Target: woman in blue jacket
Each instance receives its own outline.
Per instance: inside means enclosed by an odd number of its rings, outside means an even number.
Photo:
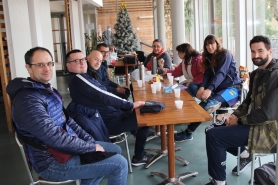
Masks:
[[[220,106],[225,107],[231,106],[237,103],[238,99],[238,90],[234,87],[241,83],[238,73],[235,60],[229,50],[223,48],[219,40],[216,36],[212,35],[208,35],[205,39],[203,48],[204,52],[202,54],[202,66],[204,70],[204,76],[202,81],[198,88],[196,97],[201,100],[200,106],[201,106],[209,113],[211,113],[218,109]],[[179,133],[175,134],[175,141],[181,141],[192,140],[193,138],[192,134],[201,123],[193,123],[195,124],[190,124],[186,130]]]

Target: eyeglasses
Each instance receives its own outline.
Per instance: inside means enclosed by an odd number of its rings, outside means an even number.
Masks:
[[[73,61],[68,61],[67,63],[75,62],[76,64],[80,64],[80,63],[88,61],[87,60],[87,59],[85,56],[84,58],[72,60]]]
[[[110,52],[108,51],[99,51],[103,54],[108,54]]]
[[[54,66],[54,62],[48,62],[46,63],[41,63],[33,64],[29,64],[31,67],[33,65],[38,67],[41,68],[46,67],[44,66],[53,67]]]

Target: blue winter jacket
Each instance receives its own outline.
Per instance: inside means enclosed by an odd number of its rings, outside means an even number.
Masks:
[[[62,109],[63,105],[62,98],[58,91],[49,85],[43,84],[22,78],[15,78],[14,80],[10,81],[7,87],[7,92],[13,101],[12,112],[12,118],[15,124],[16,130],[18,133],[43,146],[47,145],[52,148],[62,152],[74,155],[80,155],[89,152],[95,151],[95,140],[80,127],[70,118],[66,126],[67,132],[62,131],[62,128],[66,121],[65,116]],[[26,145],[27,152],[34,170],[38,173],[48,168],[55,159],[48,151],[44,151],[31,147],[33,146]]]
[[[79,125],[96,140],[99,141],[110,142],[109,135],[109,133],[98,110],[79,104],[72,102],[67,106],[67,111],[69,114],[74,120]]]
[[[200,87],[204,87],[205,89],[209,89],[213,92],[216,93],[227,88],[237,84],[241,83],[236,65],[236,63],[233,58],[232,54],[227,50],[222,51],[225,52],[225,57],[218,62],[217,66],[213,68],[211,67],[207,69],[204,73],[203,81],[201,82]],[[210,62],[212,55],[209,55],[205,58]]]
[[[101,66],[100,67],[96,72],[97,72],[99,79],[100,77],[101,82],[106,88],[108,92],[115,93],[116,91],[117,86],[118,88],[118,84],[110,80],[109,77],[107,70],[107,68],[105,64],[105,62],[102,62]]]
[[[125,117],[125,112],[121,109],[127,110],[131,110],[133,107],[133,103],[127,102],[126,100],[122,99],[115,95],[107,91],[106,87],[100,83],[92,77],[86,73],[84,74],[70,74],[68,81],[68,86],[70,91],[70,95],[72,99],[72,102],[96,109],[99,111],[105,124],[114,124],[116,119],[118,118]]]

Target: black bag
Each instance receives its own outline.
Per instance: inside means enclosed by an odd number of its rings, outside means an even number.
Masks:
[[[100,161],[110,157],[117,154],[116,152],[106,152],[97,151],[93,152],[90,152],[80,155],[80,159],[81,165],[89,164],[92,163]]]
[[[146,101],[144,106],[140,108],[140,112],[143,113],[154,113],[161,112],[161,110],[165,108],[165,104],[160,102],[150,101],[152,100],[148,100]]]
[[[138,64],[138,60],[137,56],[130,55],[126,55],[124,59],[123,58],[124,63],[129,64]]]
[[[269,163],[263,165],[259,167],[254,170],[254,179],[256,183],[256,184],[263,185],[273,185],[275,184],[276,174],[276,166],[273,162],[269,162]]]

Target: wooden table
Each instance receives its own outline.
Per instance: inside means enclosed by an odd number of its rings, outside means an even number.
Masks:
[[[152,94],[146,86],[146,90],[140,91],[133,91],[134,101],[144,100],[151,100],[155,101],[164,102],[166,105],[165,109],[161,112],[156,114],[149,113],[141,114],[139,109],[135,109],[136,113],[137,121],[139,126],[167,126],[168,132],[168,151],[166,145],[166,136],[165,127],[161,129],[161,148],[167,150],[168,154],[168,175],[164,173],[158,172],[151,172],[151,175],[156,175],[163,178],[165,180],[159,184],[161,185],[171,183],[175,185],[184,185],[180,180],[191,176],[196,176],[199,172],[189,172],[183,173],[179,175],[175,175],[175,159],[174,136],[174,125],[179,124],[201,122],[212,120],[212,117],[200,106],[194,101],[190,101],[193,99],[186,91],[182,91],[180,99],[184,101],[183,108],[181,109],[176,109],[174,102],[175,99],[179,99],[174,97],[174,93],[170,94],[163,94],[162,91],[158,91],[156,94]]]
[[[138,64],[125,64],[123,60],[117,60],[113,65],[113,67],[121,67],[125,66],[125,71],[126,85],[127,89],[129,86],[128,71],[128,67],[131,66],[138,66]]]

